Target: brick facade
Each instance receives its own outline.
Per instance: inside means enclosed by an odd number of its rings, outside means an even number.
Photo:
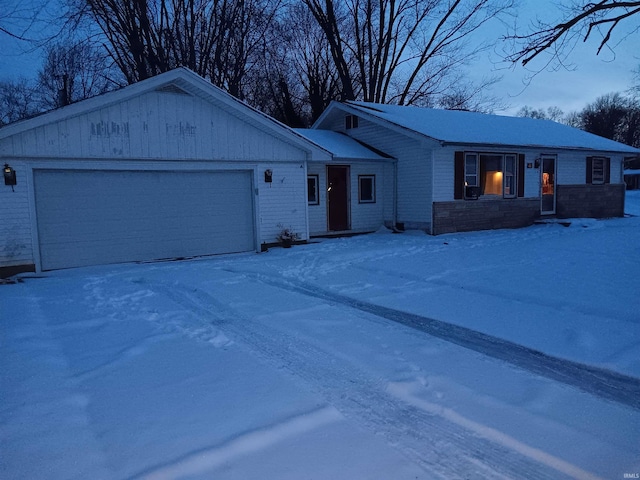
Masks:
[[[540,215],[540,198],[514,199],[505,200],[505,199],[460,200],[445,202],[433,202],[433,235],[457,232],[509,228],[518,228],[532,225]]]
[[[615,184],[593,185],[585,184],[587,185],[557,185],[556,213],[559,218],[599,218],[622,217],[624,213],[625,184]]]

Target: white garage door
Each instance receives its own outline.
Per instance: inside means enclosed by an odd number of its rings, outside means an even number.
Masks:
[[[251,171],[221,172],[112,171],[35,170],[34,174],[37,220],[42,270],[47,270],[80,266],[247,251],[255,249],[255,240]]]

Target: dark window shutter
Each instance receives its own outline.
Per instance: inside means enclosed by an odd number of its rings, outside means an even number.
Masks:
[[[592,184],[592,171],[593,157],[587,157],[586,162],[586,184]]]
[[[455,151],[454,180],[454,199],[464,199],[464,174],[465,176],[464,167],[464,152],[460,151]]]
[[[517,197],[524,197],[525,177],[525,154],[518,154],[517,185]]]
[[[604,161],[604,177],[605,175],[604,181],[605,185],[610,183],[610,158],[605,158]]]

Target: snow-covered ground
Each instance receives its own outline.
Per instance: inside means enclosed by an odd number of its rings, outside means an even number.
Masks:
[[[345,239],[330,239],[288,249],[177,262],[119,265],[50,272],[39,277],[24,275],[22,284],[0,285],[0,478],[57,479],[199,478],[224,479],[312,479],[623,478],[640,473],[640,411],[637,403],[621,400],[640,385],[640,216],[601,221],[577,219],[568,227],[551,223],[523,229],[438,236],[412,232],[397,235],[386,232]],[[492,346],[485,352],[446,341],[449,330],[437,320],[487,334]],[[533,367],[538,351],[555,358],[562,374],[565,359],[597,368],[566,372],[566,382]],[[622,387],[608,396],[589,390],[593,370],[603,382],[621,373]],[[518,362],[498,353],[503,344],[495,338],[529,347]],[[436,337],[398,322],[421,318],[438,331]],[[640,215],[640,192],[628,192],[626,212]]]

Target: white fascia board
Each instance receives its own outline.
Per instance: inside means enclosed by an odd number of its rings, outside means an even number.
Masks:
[[[522,144],[493,144],[475,143],[453,142],[441,142],[442,147],[459,147],[462,149],[472,149],[476,150],[483,149],[499,149],[520,150],[524,149],[529,150],[534,150],[539,153],[546,154],[550,154],[561,151],[565,152],[570,151],[582,153],[589,153],[595,156],[600,155],[623,155],[629,151],[625,150],[623,151],[607,150],[598,150],[591,147],[563,146],[536,145]]]

